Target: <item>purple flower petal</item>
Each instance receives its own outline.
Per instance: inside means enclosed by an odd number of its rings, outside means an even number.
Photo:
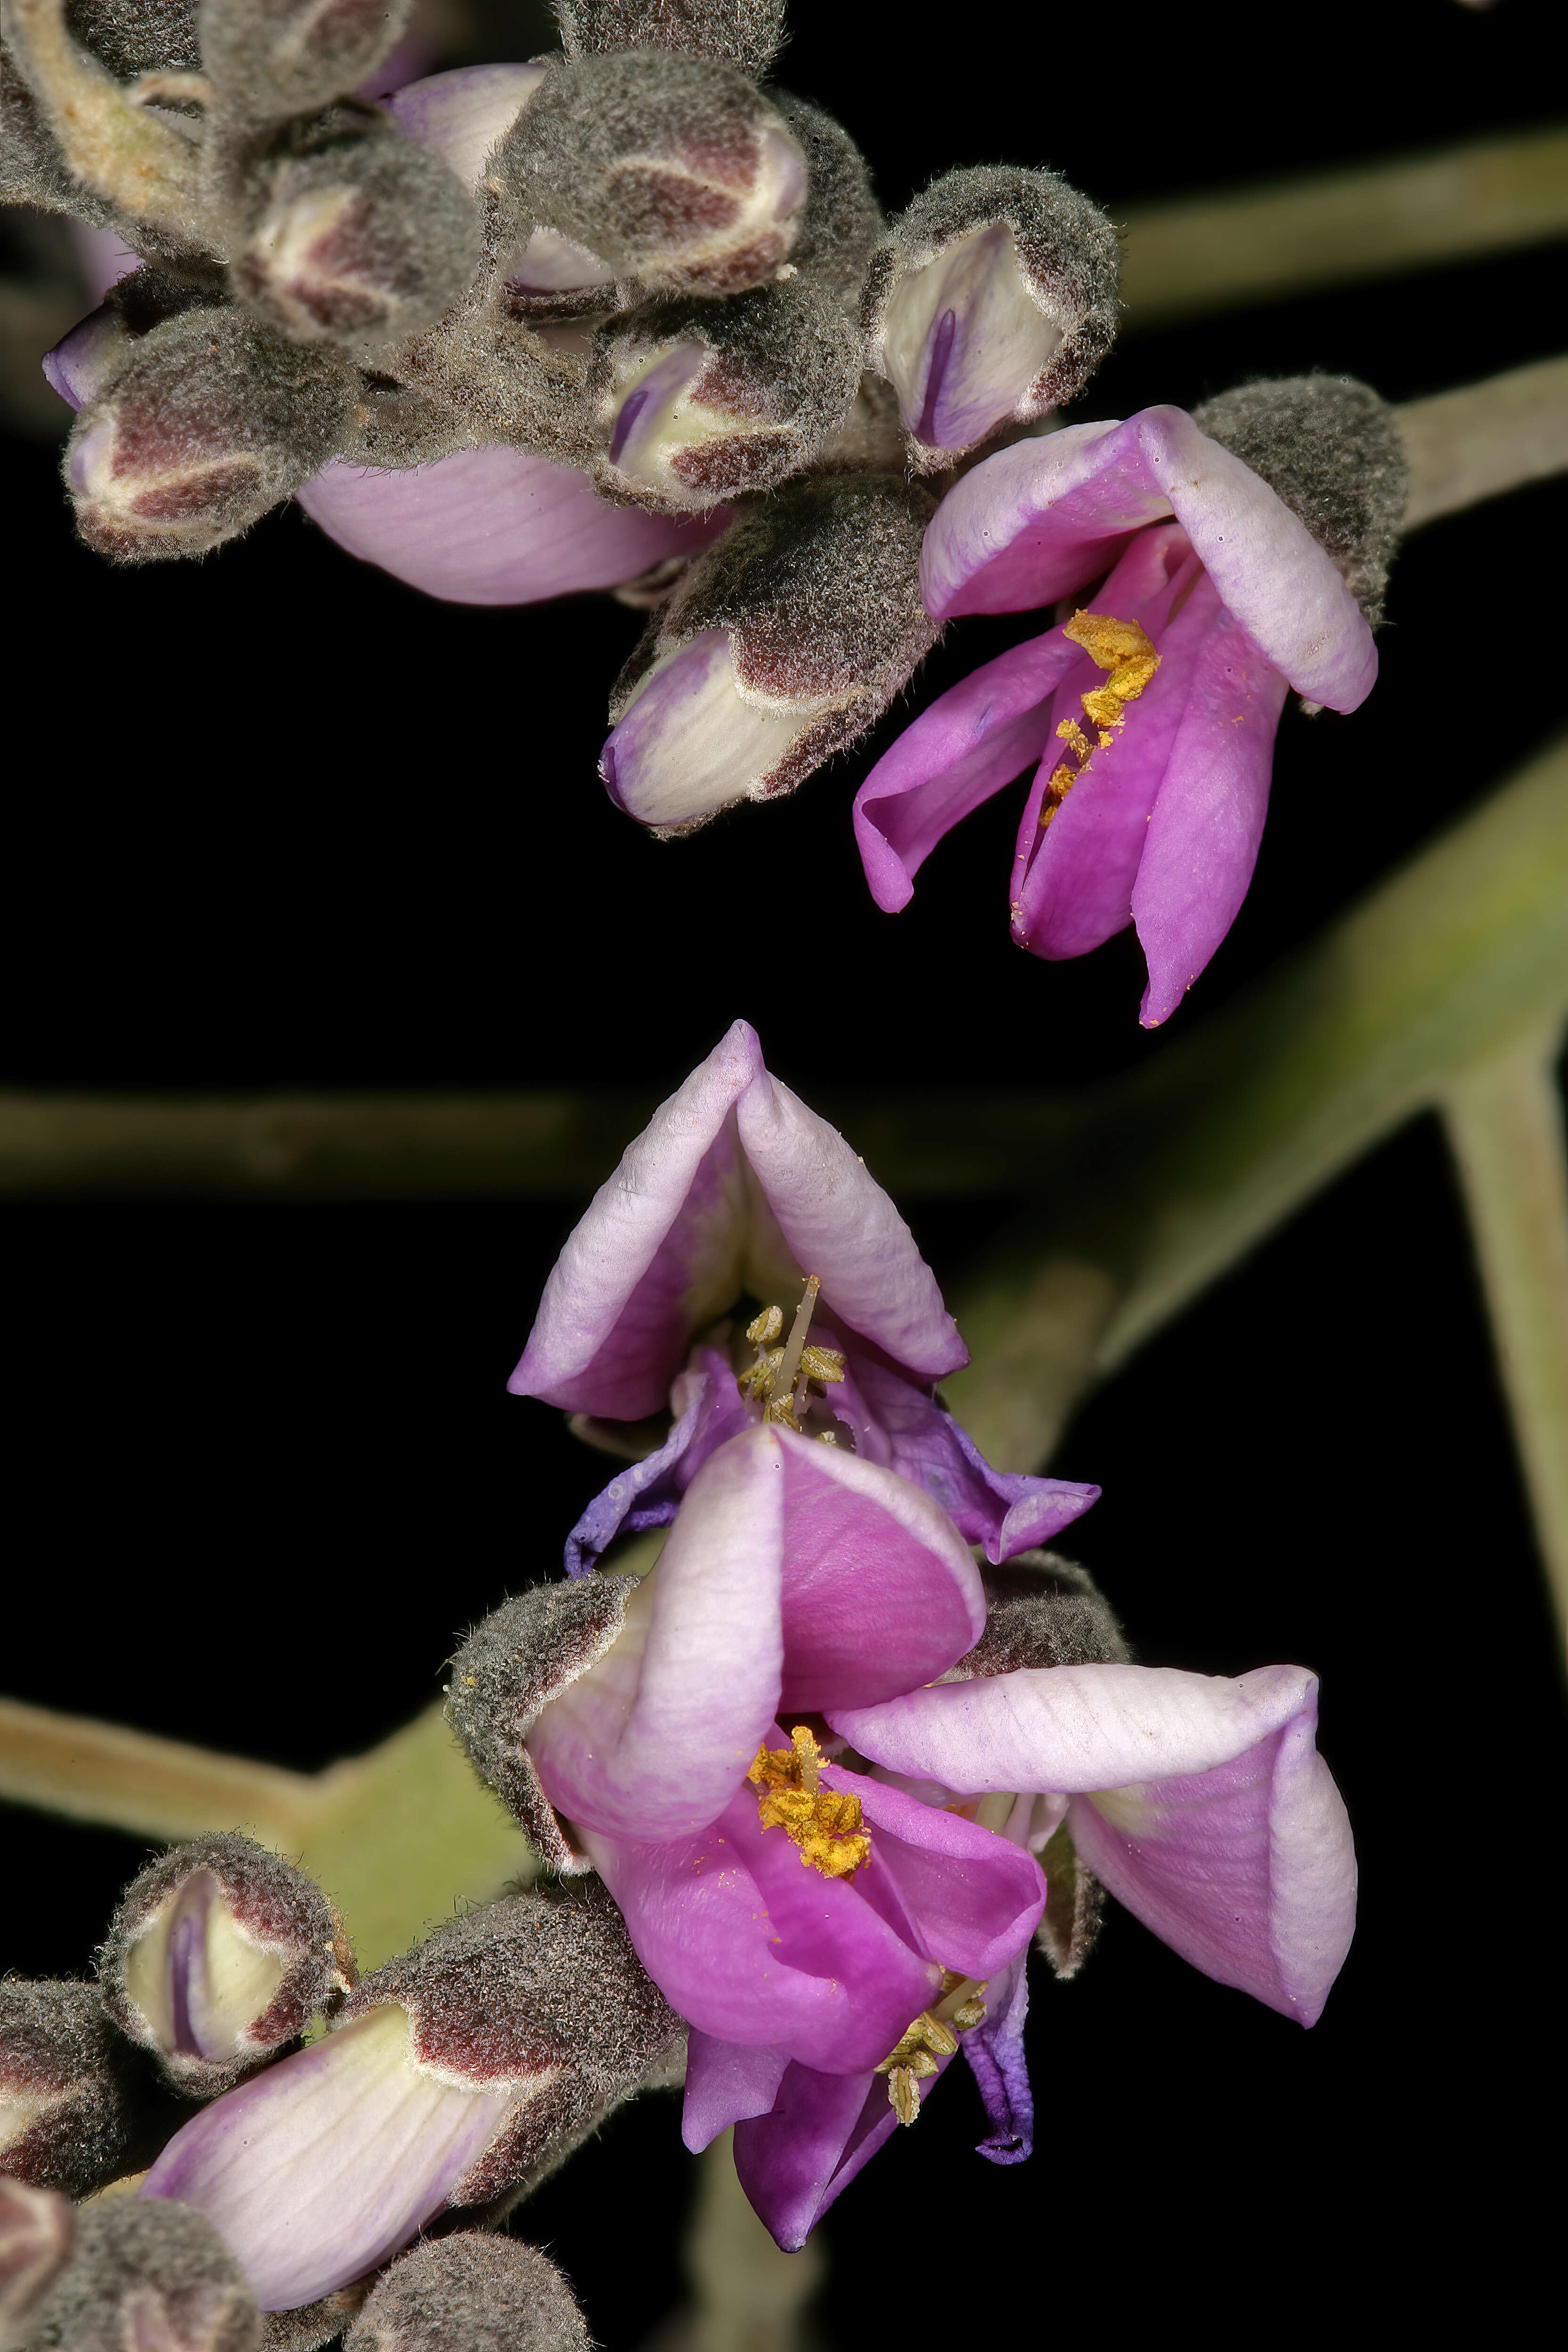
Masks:
[[[914,1690],[876,1707],[832,1709],[831,1727],[868,1759],[911,1777],[933,1779],[962,1793],[1032,1790],[1071,1793],[1121,1788],[1135,1781],[1203,1772],[1233,1760],[1289,1722],[1315,1688],[1315,1678],[1300,1667],[1266,1667],[1234,1679],[1121,1663],[1016,1670],[1005,1675]]]
[[[1145,1780],[1136,1786],[1074,1799],[1068,1811],[1069,1832],[1083,1861],[1124,1905],[1194,1967],[1309,2026],[1315,2022],[1348,1952],[1354,1926],[1356,1875],[1351,1829],[1342,1799],[1315,1747],[1316,1683],[1305,1676],[1306,1688],[1290,1717],[1234,1759],[1203,1772]]]
[[[1082,657],[1079,649],[1053,632],[995,657],[928,707],[871,770],[853,803],[856,836],[871,894],[884,911],[899,911],[912,895],[914,875],[945,833],[1037,760],[1049,740],[1052,693],[1065,672]]]
[[[1134,621],[1145,630],[1160,655],[1160,667],[1140,697],[1127,706],[1124,724],[1106,746],[1096,750],[1045,828],[1041,826],[1045,785],[1058,758],[1044,761],[1020,823],[1011,892],[1014,938],[1037,955],[1054,960],[1075,957],[1097,947],[1132,920],[1132,896],[1173,749],[1184,723],[1200,653],[1214,619],[1223,610],[1212,583],[1199,572],[1173,622],[1165,618],[1183,589],[1164,581],[1153,596],[1139,600],[1119,590],[1119,582],[1146,550],[1186,551],[1180,530],[1147,531],[1093,601],[1095,610]],[[1084,720],[1079,698],[1104,684],[1104,673],[1085,656],[1066,677],[1052,708],[1052,719]]]
[[[816,706],[769,707],[744,694],[737,677],[730,633],[715,625],[659,659],[642,682],[605,744],[598,771],[615,804],[662,837],[679,836],[743,798],[765,796],[787,756],[821,713]]]
[[[713,1349],[699,1350],[700,1371],[682,1375],[673,1392],[679,1398],[684,1381],[690,1381],[695,1390],[661,1448],[616,1475],[592,1502],[566,1539],[564,1565],[569,1577],[586,1573],[616,1536],[669,1524],[696,1474],[721,1445],[754,1424],[754,1415],[748,1408],[727,1361]]]
[[[802,2246],[817,2220],[898,2127],[898,2118],[889,2101],[885,2079],[873,2074],[857,2076],[829,2075],[795,2063],[785,2072],[775,2104],[767,2115],[737,2123],[734,2142],[735,2170],[748,2200],[780,2246],[791,2252]]]
[[[513,2095],[505,2088],[476,2090],[441,2080],[410,2058],[407,2012],[391,2004],[370,2011],[203,2109],[171,2139],[142,2184],[142,2196],[173,2198],[206,2214],[244,2266],[263,2311],[298,2308],[358,2278],[409,2241],[483,2153],[505,2120]]]
[[[441,157],[470,190],[478,187],[489,154],[509,131],[544,79],[548,68],[542,63],[492,63],[442,72],[398,88],[383,101],[405,134]]]
[[[983,462],[950,490],[927,532],[922,557],[922,592],[932,616],[1028,608],[1076,590],[1109,569],[1133,530],[1174,513],[1228,607],[1294,688],[1316,701],[1347,712],[1359,706],[1376,678],[1376,656],[1368,625],[1333,562],[1268,485],[1174,407],[1151,408],[1120,425],[1085,425],[1018,445]]]
[[[807,1270],[822,1278],[824,1311],[919,1376],[934,1379],[967,1361],[967,1354],[905,1223],[840,1135],[766,1074],[755,1032],[741,1021],[657,1114],[592,1202],[558,1258],[510,1389],[569,1410],[634,1420],[662,1406],[694,1332],[729,1307],[743,1291],[789,1310],[799,1298]]]
[[[624,1630],[609,1652],[546,1706],[528,1736],[529,1749],[550,1802],[579,1828],[634,1839],[689,1837],[709,1825],[729,1802],[747,1771],[778,1706],[784,1653],[780,1591],[785,1492],[779,1433],[759,1428],[720,1451],[698,1475],[653,1574],[631,1600]]]
[[[780,1598],[784,1645],[782,1710],[803,1713],[895,1694],[945,1672],[978,1639],[986,1617],[984,1590],[970,1553],[941,1506],[917,1486],[854,1454],[771,1427],[734,1442],[727,1454],[749,1452],[759,1490],[784,1473]],[[686,1508],[692,1512],[699,1494],[695,1485]]]
[[[995,2163],[1008,2165],[1026,2160],[1033,2148],[1034,2105],[1024,2043],[1028,2002],[1026,1952],[1001,1977],[992,1979],[986,1987],[986,2020],[963,2036],[961,2046],[977,2083],[994,2132],[978,2146],[977,2152]]]
[[[1140,1014],[1144,1026],[1153,1026],[1167,1018],[1229,930],[1251,881],[1268,809],[1274,741],[1287,689],[1286,679],[1222,605],[1214,614],[1186,679],[1185,705],[1151,820],[1131,897],[1131,911],[1149,968],[1149,985]]]
[[[694,2154],[708,2146],[723,2129],[743,2119],[767,2114],[773,2106],[790,2060],[785,2053],[773,2046],[744,2045],[719,2040],[692,2027],[689,2032],[682,2128],[683,2142]]]
[[[403,472],[369,470],[347,459],[333,458],[295,493],[300,504],[318,525],[350,552],[433,596],[474,604],[520,604],[623,583],[674,555],[695,553],[732,518],[724,510],[696,518],[668,518],[607,505],[598,499],[587,476],[510,446],[487,444]]]
[[[41,360],[42,370],[52,389],[75,411],[94,395],[126,345],[123,332],[112,310],[105,304],[88,315]]]
[[[921,592],[929,613],[941,621],[969,613],[1020,610],[1047,604],[1110,570],[1132,532],[1171,514],[1170,503],[1142,461],[1133,420],[1125,425],[1112,421],[1075,425],[1021,442],[983,461],[950,488],[926,532],[921,559]]]
[[[854,1366],[852,1377],[831,1393],[831,1410],[855,1430],[858,1459],[865,1460],[874,1434],[882,1440],[876,1455],[900,1476],[921,1487],[939,1503],[967,1542],[982,1544],[994,1565],[1024,1549],[1046,1544],[1091,1506],[1101,1490],[1097,1486],[1042,1476],[998,1472],[987,1463],[966,1431],[928,1395],[874,1361],[863,1359]]]
[[[620,1907],[639,1958],[673,2007],[696,2028],[721,2041],[782,2049],[794,2058],[833,2073],[868,2072],[884,2057],[941,1985],[940,1965],[916,1952],[850,1880],[827,1878],[807,1864],[783,1828],[761,1829],[756,1793],[748,1784],[703,1834],[689,1840],[641,1844],[584,1832],[584,1843]]]
[[[923,1949],[944,1968],[984,1980],[1008,1968],[1026,1946],[1044,1910],[1047,1888],[1039,1865],[1023,1848],[956,1813],[934,1808],[882,1781],[847,1772],[826,1775],[829,1787],[854,1786],[872,1836],[871,1875],[880,1867],[892,1876]]]

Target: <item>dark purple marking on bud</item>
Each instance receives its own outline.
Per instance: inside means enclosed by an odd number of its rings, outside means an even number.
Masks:
[[[638,416],[646,406],[650,396],[650,385],[646,382],[637,387],[623,404],[617,415],[609,446],[609,459],[612,464],[617,463]]]
[[[938,439],[935,419],[956,333],[956,313],[950,308],[942,315],[933,333],[925,401],[916,437],[927,444],[934,444]]]
[[[501,1605],[476,1629],[453,1660],[446,1712],[448,1724],[476,1769],[505,1802],[552,1870],[579,1874],[592,1866],[570,1843],[542,1790],[527,1748],[526,1736],[546,1704],[603,1656],[619,1634],[637,1580],[605,1573],[540,1586]]]

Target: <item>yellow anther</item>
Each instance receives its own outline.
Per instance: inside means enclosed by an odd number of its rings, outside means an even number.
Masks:
[[[890,2073],[889,2078],[889,2097],[900,2122],[906,2126],[913,2124],[921,2110],[921,2094],[911,2070],[900,2066]]]
[[[852,1793],[833,1791],[821,1786],[820,1774],[825,1761],[808,1725],[794,1727],[790,1749],[760,1748],[747,1777],[759,1790],[759,1825],[783,1827],[800,1849],[803,1864],[829,1878],[848,1877],[869,1858],[871,1840],[863,1831],[861,1801]]]
[[[960,2032],[971,2030],[984,2021],[986,2012],[984,2001],[976,1996],[971,1996],[952,2012],[952,2022]]]
[[[846,1359],[841,1351],[808,1345],[802,1350],[801,1370],[804,1377],[826,1384],[841,1382],[846,1379]]]
[[[1054,730],[1058,738],[1067,742],[1071,754],[1080,761],[1088,758],[1091,747],[1081,727],[1076,719],[1069,718],[1060,722]]]
[[[1081,696],[1081,704],[1085,714],[1098,730],[1111,729],[1120,724],[1123,717],[1122,703],[1115,685],[1111,684]]]
[[[1078,610],[1062,633],[1067,638],[1080,646],[1098,667],[1109,671],[1118,670],[1125,664],[1152,657],[1155,667],[1159,662],[1152,642],[1137,623],[1123,621],[1112,615]],[[1151,667],[1140,682],[1139,691],[1154,671]]]
[[[764,1309],[748,1325],[745,1335],[748,1341],[758,1346],[770,1346],[780,1339],[783,1329],[783,1313],[776,1304]]]

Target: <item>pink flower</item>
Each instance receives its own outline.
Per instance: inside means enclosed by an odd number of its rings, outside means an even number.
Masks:
[[[1274,735],[1288,688],[1342,713],[1357,709],[1377,675],[1371,629],[1338,563],[1268,482],[1179,410],[1163,405],[1119,423],[1085,424],[1018,444],[981,463],[948,493],[926,533],[921,591],[934,618],[1023,609],[1085,595],[1088,610],[990,662],[925,710],[869,773],[854,803],[858,841],[873,896],[889,912],[908,903],[920,866],[950,827],[1029,766],[1038,763],[1020,824],[1010,896],[1014,939],[1047,960],[1079,956],[1133,922],[1150,971],[1140,1018],[1151,1026],[1167,1018],[1226,934],[1251,879],[1267,809]]]

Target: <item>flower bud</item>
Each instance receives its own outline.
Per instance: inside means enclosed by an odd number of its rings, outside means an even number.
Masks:
[[[316,111],[361,86],[397,45],[411,12],[411,0],[201,0],[202,59],[224,112],[255,121],[275,121]]]
[[[649,290],[731,295],[770,278],[795,245],[807,190],[806,158],[780,111],[732,67],[716,59],[649,49],[582,58],[555,67],[501,148],[496,175],[510,190],[519,215],[596,256],[611,275],[639,280]]]
[[[1191,412],[1200,431],[1232,452],[1275,491],[1335,562],[1372,627],[1381,622],[1388,570],[1403,522],[1408,492],[1408,459],[1395,413],[1372,388],[1352,378],[1315,375],[1271,382],[1259,380],[1219,395]]]
[[[247,239],[231,268],[236,293],[294,341],[323,337],[355,349],[379,344],[428,326],[456,301],[475,274],[481,248],[477,207],[456,173],[440,157],[366,111],[339,107],[325,130],[312,130],[302,150],[294,136],[250,173]]]
[[[76,2213],[68,2200],[52,2190],[30,2187],[16,2179],[0,2177],[0,2352],[10,2352],[29,2341],[37,2307],[70,2256],[76,2235]]]
[[[733,802],[784,793],[871,724],[932,645],[937,632],[919,596],[920,546],[931,505],[926,494],[884,476],[819,476],[786,487],[731,527],[690,569],[618,679],[610,708],[615,725],[599,768],[613,799],[662,837],[689,832]]]
[[[587,2352],[589,2339],[583,2315],[561,2271],[538,2249],[501,2234],[463,2231],[419,2244],[399,2257],[376,2283],[344,2340],[344,2352],[489,2352],[489,2347],[504,2346],[506,2352]]]
[[[366,1977],[330,2033],[204,2108],[168,2145],[142,2186],[144,2199],[174,2199],[205,2213],[240,2258],[264,2312],[307,2305],[378,2266],[444,2208],[494,2207],[533,2184],[679,2048],[680,2024],[641,1969],[610,1896],[593,1881],[566,1896],[510,1896],[437,1930],[426,1943]]]
[[[595,476],[602,487],[668,511],[701,510],[742,494],[763,490],[800,469],[839,431],[854,403],[860,378],[860,343],[850,320],[806,278],[752,289],[721,304],[698,300],[655,303],[601,331],[590,367],[588,395],[606,446]]]
[[[475,1629],[454,1659],[446,1710],[447,1723],[483,1780],[501,1797],[551,1871],[577,1874],[591,1866],[568,1843],[538,1780],[525,1740],[543,1707],[608,1651],[622,1631],[628,1601],[637,1588],[637,1579],[600,1573],[568,1582],[544,1583],[503,1604]]]
[[[195,310],[216,310],[226,307],[223,296],[213,288],[174,277],[151,263],[131,272],[110,288],[102,303],[46,354],[41,363],[46,378],[59,395],[77,411],[108,386],[126,361],[135,344],[166,320]]]
[[[95,2203],[79,2214],[71,2257],[31,2315],[29,2342],[66,2352],[255,2352],[261,2339],[261,2316],[240,2265],[208,2220],[176,2204],[148,2202],[130,2194]]]
[[[1116,331],[1119,256],[1115,231],[1097,208],[1053,173],[1008,167],[982,167],[949,173],[922,193],[889,227],[868,269],[860,310],[869,365],[894,383],[916,470],[939,471],[1009,422],[1026,423],[1073,396],[1108,352]]]
[[[1000,1567],[982,1566],[987,1609],[985,1628],[980,1639],[952,1671],[955,1679],[986,1678],[1022,1668],[1128,1662],[1131,1655],[1117,1617],[1086,1569],[1057,1553],[1037,1549],[1021,1552]]]
[[[554,0],[564,54],[572,58],[628,48],[645,49],[670,47],[693,55],[726,58],[760,81],[783,42],[784,10],[781,0]]]
[[[353,394],[353,377],[343,354],[332,349],[301,350],[283,341],[236,309],[200,310],[168,320],[138,341],[103,391],[83,406],[67,446],[63,467],[83,540],[99,551],[131,562],[201,553],[244,530],[290,492],[331,454]]]
[[[84,2197],[122,2170],[139,2137],[145,2108],[144,2066],[137,2053],[117,2034],[103,2011],[97,1987],[83,1983],[0,1979],[0,2172],[32,2185]]]
[[[154,2053],[173,2084],[190,2095],[207,2096],[225,2090],[299,2039],[313,2014],[334,2006],[353,1981],[353,1959],[342,1924],[323,1895],[301,1871],[240,1834],[212,1835],[168,1853],[137,1875],[118,1907],[99,1962],[104,2008],[125,2033]]]
[[[700,509],[744,492],[761,491],[805,467],[838,436],[855,404],[862,375],[862,347],[844,297],[857,287],[880,224],[862,159],[842,129],[819,110],[781,96],[779,102],[807,160],[810,184],[793,257],[773,282],[719,304],[698,297],[656,301],[599,331],[586,390],[605,449],[596,474],[602,488],[673,510]]]

